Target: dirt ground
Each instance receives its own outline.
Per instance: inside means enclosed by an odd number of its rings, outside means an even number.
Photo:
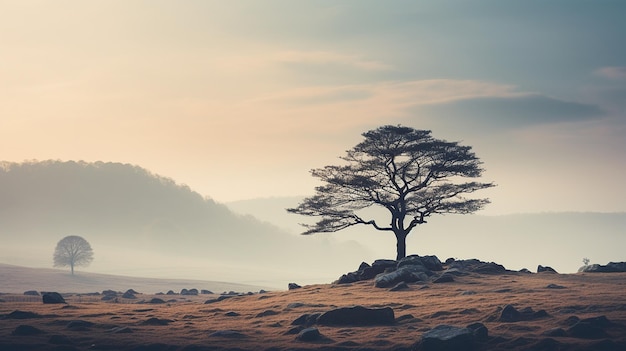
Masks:
[[[101,300],[103,295],[66,295],[67,304],[43,304],[40,297],[9,294],[0,295],[0,350],[197,350],[413,350],[424,333],[440,324],[463,327],[476,322],[484,323],[488,330],[488,338],[473,346],[475,350],[626,350],[626,273],[538,274],[511,272],[497,275],[470,274],[446,283],[409,284],[409,289],[394,292],[374,287],[372,280],[343,285],[328,284],[305,286],[299,289],[237,296],[210,303],[204,301],[216,299],[219,295],[182,296],[178,295],[136,295],[136,299]],[[296,338],[298,330],[291,323],[303,314],[322,313],[336,308],[356,305],[367,307],[392,307],[396,320],[394,325],[336,327],[316,325],[322,336],[313,341],[301,341]],[[575,316],[580,319],[605,316],[610,323],[601,336],[586,338],[549,333],[558,328],[566,330]],[[535,312],[545,310],[546,314],[527,320],[507,322],[499,320],[504,305],[511,305],[520,310],[530,308]],[[164,299],[165,303],[157,304],[149,303],[152,298]]]

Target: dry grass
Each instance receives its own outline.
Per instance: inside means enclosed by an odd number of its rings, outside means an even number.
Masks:
[[[99,297],[75,295],[66,297],[69,305],[45,305],[40,302],[19,301],[21,297],[13,295],[0,295],[0,315],[6,315],[16,310],[35,312],[43,317],[22,320],[0,318],[0,350],[47,350],[57,347],[67,350],[180,350],[205,349],[282,350],[305,349],[349,350],[366,349],[382,350],[409,349],[419,340],[422,333],[440,324],[445,324],[463,327],[474,322],[483,322],[489,330],[490,340],[480,345],[479,350],[592,350],[626,344],[626,274],[536,274],[509,273],[500,275],[471,275],[459,277],[452,283],[411,285],[409,290],[394,292],[374,287],[371,281],[345,285],[313,285],[294,290],[235,297],[206,305],[205,300],[214,296],[175,296],[171,302],[157,305],[144,303],[154,296],[138,295],[138,300],[120,300],[116,303],[99,301]],[[393,308],[396,318],[411,314],[414,318],[404,319],[391,326],[359,327],[333,327],[317,326],[324,338],[313,343],[296,341],[294,334],[288,334],[293,320],[306,313],[324,312],[334,308],[356,305]],[[605,315],[613,324],[606,339],[612,342],[564,337],[551,337],[559,343],[546,349],[543,332],[558,327],[567,328],[565,321],[569,316],[594,317]],[[509,303],[520,309],[530,306],[534,311],[545,310],[549,316],[533,320],[510,323],[498,322],[499,308]],[[44,330],[45,334],[30,336],[10,335],[22,323]],[[67,324],[75,319],[91,322],[93,326],[76,330],[68,329]],[[51,335],[65,335],[68,340],[65,346],[50,345]],[[143,323],[151,318],[171,320],[167,325],[147,325]],[[215,331],[239,331],[239,336],[211,336]],[[111,333],[112,328],[129,327],[133,333]],[[563,289],[547,289],[548,284],[562,285]],[[236,316],[228,316],[227,312],[236,312]],[[173,296],[157,296],[167,300]]]

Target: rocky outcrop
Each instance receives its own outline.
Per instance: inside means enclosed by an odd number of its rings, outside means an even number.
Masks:
[[[584,272],[595,273],[613,273],[626,272],[626,262],[610,262],[606,265],[593,264],[591,265],[586,265],[582,267],[577,271],[580,273]]]
[[[476,259],[462,260],[448,259],[444,264],[435,256],[426,256],[410,255],[398,261],[392,260],[377,260],[370,264],[363,262],[356,271],[350,272],[343,275],[333,283],[338,284],[347,284],[365,280],[369,280],[374,279],[375,286],[381,288],[390,288],[402,283],[429,282],[441,283],[454,281],[454,276],[460,276],[472,273],[483,274],[499,274],[510,272],[504,266],[491,262],[484,262]]]

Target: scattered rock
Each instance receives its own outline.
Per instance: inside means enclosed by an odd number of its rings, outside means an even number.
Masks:
[[[305,304],[300,302],[295,302],[293,303],[289,303],[286,307],[287,310],[301,307],[305,306]]]
[[[152,304],[162,304],[166,303],[166,301],[160,298],[153,298],[147,303]]]
[[[137,293],[133,291],[135,290],[129,289],[122,295],[122,298],[129,299],[136,299],[135,293],[136,295]]]
[[[528,307],[518,311],[516,308],[509,304],[509,305],[504,306],[500,314],[499,321],[504,322],[514,322],[532,320],[541,318],[549,316],[545,310],[540,310],[535,312],[532,308]]]
[[[20,336],[30,336],[35,335],[42,334],[46,333],[44,331],[35,327],[28,325],[19,325],[16,329],[15,328],[11,334],[11,335]]]
[[[104,290],[102,293],[102,295],[111,295],[116,296],[117,294],[117,292],[112,290]]]
[[[255,317],[258,318],[269,316],[278,315],[279,313],[279,312],[272,310],[268,310],[261,312],[256,315]]]
[[[115,327],[113,328],[108,330],[109,333],[118,334],[134,333],[133,332],[133,330],[131,328],[127,327]]]
[[[83,320],[73,320],[68,323],[66,327],[68,329],[76,330],[77,329],[85,329],[93,326],[94,324],[95,323]]]
[[[240,338],[244,338],[247,336],[246,335],[238,331],[232,330],[219,330],[208,335],[211,337],[220,337],[237,339]]]
[[[311,328],[306,328],[299,332],[296,338],[297,340],[306,342],[313,341],[320,339],[321,335],[318,329],[314,327],[309,327]]]
[[[189,295],[194,296],[199,294],[199,291],[197,289],[193,288],[191,289],[182,289],[180,293],[180,295],[184,295],[189,296]]]
[[[176,294],[173,290],[169,290],[166,294],[167,295],[176,295]]]
[[[537,273],[559,273],[551,267],[547,266],[538,265],[537,269]]]
[[[140,324],[144,325],[163,326],[164,326],[174,321],[167,319],[160,319],[155,317],[151,317]]]
[[[565,330],[561,328],[554,328],[548,330],[541,334],[545,336],[556,337],[565,337],[567,334]]]
[[[564,289],[567,287],[555,284],[550,284],[545,287],[548,289]]]
[[[311,314],[304,314],[299,317],[292,322],[291,325],[305,326],[309,326],[314,325],[317,321],[321,313],[315,313]]]
[[[66,302],[62,296],[59,293],[55,292],[47,292],[43,293],[42,298],[44,304],[65,304]]]
[[[598,339],[606,337],[607,335],[605,328],[610,326],[611,322],[604,316],[597,316],[599,317],[586,318],[580,320],[570,327],[566,331],[568,335],[574,337],[578,338],[591,339]]]
[[[301,286],[295,283],[289,283],[288,286],[288,290],[292,290],[301,288]]]
[[[209,304],[217,302],[230,298],[234,297],[234,295],[220,295],[218,298],[207,300],[203,303],[205,304]]]
[[[73,343],[72,342],[67,336],[63,335],[51,335],[48,342],[51,344],[56,345],[70,345]]]
[[[409,287],[407,283],[405,282],[400,282],[390,289],[388,290],[393,292],[397,291],[400,291],[409,289]]]
[[[38,291],[32,290],[28,290],[30,291],[26,291],[22,294],[24,295],[29,296],[40,296],[40,293]]]
[[[467,328],[462,328],[446,325],[439,325],[423,334],[418,347],[420,351],[440,351],[473,350],[473,335],[471,330]]]
[[[239,313],[232,311],[230,311],[226,313],[225,312],[225,316],[232,317],[237,317],[241,315]]]
[[[212,291],[204,289],[203,289],[199,292],[204,295],[207,294],[215,294]]]
[[[396,318],[396,323],[399,323],[407,321],[412,321],[416,319],[412,314],[405,314],[407,315],[403,315]]]
[[[6,319],[26,319],[39,318],[42,316],[38,314],[33,312],[16,310],[12,312],[5,316]]]
[[[487,327],[483,324],[479,322],[478,322],[470,324],[466,328],[470,330],[471,330],[474,340],[479,341],[486,341],[488,338],[488,331]]]
[[[352,307],[347,307],[331,310],[321,314],[317,320],[317,324],[323,325],[334,326],[350,325],[355,326],[378,325],[391,325],[395,323],[394,311],[390,307],[380,308],[368,308],[361,306],[356,306]]]

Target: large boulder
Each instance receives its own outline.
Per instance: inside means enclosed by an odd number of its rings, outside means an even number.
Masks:
[[[473,350],[473,331],[468,328],[462,328],[446,325],[439,325],[423,334],[420,341],[417,349],[421,351],[456,351]]]
[[[59,293],[55,292],[47,292],[43,293],[42,298],[44,304],[65,304],[66,302],[62,296]]]
[[[381,308],[368,308],[361,306],[355,306],[353,307],[348,307],[340,308],[328,311],[320,315],[317,319],[317,324],[329,326],[359,326],[382,325],[393,325],[395,322],[394,310],[389,307]]]

